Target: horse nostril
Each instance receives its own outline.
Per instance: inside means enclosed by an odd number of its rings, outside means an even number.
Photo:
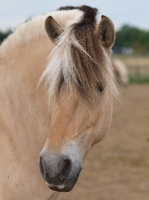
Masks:
[[[47,158],[45,155],[43,156],[40,155],[39,160],[39,164],[40,172],[46,182],[50,184],[56,185],[60,185],[65,183],[68,179],[72,169],[72,164],[71,160],[67,158],[62,156],[60,157],[55,158],[48,156]]]
[[[39,165],[40,171],[43,177],[45,177],[45,172],[42,160],[42,157],[40,155],[39,161]]]
[[[59,175],[59,179],[63,184],[69,175],[71,171],[71,161],[67,159],[65,161],[64,159],[62,166],[61,171]]]
[[[59,177],[59,181],[62,183],[64,183],[66,179],[66,177],[62,174],[60,173]]]

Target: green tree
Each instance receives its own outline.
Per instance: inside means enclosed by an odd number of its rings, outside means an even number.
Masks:
[[[12,32],[12,30],[7,30],[6,32],[0,31],[0,43],[2,43],[6,37],[7,38]]]
[[[119,29],[116,33],[116,37],[115,46],[122,46],[129,47],[133,48],[135,52],[142,53],[148,52],[149,54],[149,31],[142,30],[136,27],[132,27],[128,25],[123,25],[120,30]]]

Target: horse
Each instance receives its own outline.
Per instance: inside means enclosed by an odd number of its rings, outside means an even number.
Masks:
[[[112,60],[113,66],[117,80],[117,81],[119,84],[119,85],[123,86],[127,86],[129,82],[128,71],[126,66],[121,60],[117,58],[113,58]]]
[[[46,200],[55,199],[59,196],[60,192],[68,192],[72,190],[77,181],[83,165],[83,159],[92,146],[103,139],[109,129],[112,117],[113,97],[117,96],[118,92],[116,81],[111,62],[111,51],[115,38],[115,34],[113,22],[107,17],[103,15],[100,21],[97,16],[98,9],[84,5],[79,7],[67,6],[34,18],[22,24],[4,41],[0,47],[0,151],[0,200],[29,200],[33,199],[40,200]]]

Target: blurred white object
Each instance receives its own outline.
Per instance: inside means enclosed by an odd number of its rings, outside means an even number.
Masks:
[[[118,58],[114,58],[113,60],[112,58],[112,63],[117,79],[117,80],[120,85],[124,85],[124,86],[128,84],[129,83],[128,72],[126,65],[119,59]]]

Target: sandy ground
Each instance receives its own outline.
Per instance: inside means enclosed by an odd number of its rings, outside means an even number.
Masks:
[[[87,156],[85,160],[83,169],[77,184],[71,193],[66,193],[62,194],[60,199],[65,200],[149,200],[149,85],[131,85],[126,88],[121,88],[121,94],[120,96],[121,102],[117,101],[114,102],[114,108],[113,119],[111,127],[109,133],[104,140],[97,145],[92,148]]]

